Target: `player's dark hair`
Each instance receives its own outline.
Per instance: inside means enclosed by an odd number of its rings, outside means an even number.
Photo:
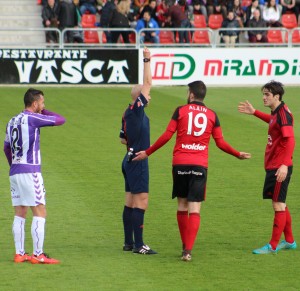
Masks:
[[[206,90],[206,85],[201,81],[195,81],[188,84],[188,85],[190,92],[194,94],[195,99],[198,99],[203,100],[205,98],[207,89]]]
[[[30,107],[34,101],[36,101],[40,99],[40,95],[44,96],[44,93],[42,91],[32,88],[31,88],[27,90],[24,96],[24,102],[25,108],[28,107]]]
[[[265,89],[272,93],[274,95],[279,95],[279,100],[281,101],[283,96],[285,92],[283,86],[285,86],[281,83],[273,80],[262,86],[261,91],[263,91]]]

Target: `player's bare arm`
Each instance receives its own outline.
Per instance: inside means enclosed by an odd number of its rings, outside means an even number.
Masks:
[[[137,152],[135,155],[137,156],[132,160],[134,161],[138,161],[143,160],[147,158],[148,158],[148,156],[145,151],[139,151],[141,152]]]
[[[254,114],[255,110],[255,109],[252,105],[247,99],[245,102],[240,102],[238,106],[238,111],[241,113],[252,115]]]

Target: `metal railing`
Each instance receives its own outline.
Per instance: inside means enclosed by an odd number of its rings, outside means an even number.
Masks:
[[[141,32],[153,31],[153,29],[143,29],[137,33],[133,28],[126,29],[122,28],[67,28],[61,31],[56,28],[0,28],[0,48],[60,48],[60,49],[73,47],[80,48],[87,48],[107,49],[116,48],[120,49],[139,48],[145,44],[140,43]],[[192,28],[188,29],[184,28],[159,28],[161,34],[164,31],[171,31],[174,35],[174,42],[163,42],[156,44],[147,42],[147,46],[156,47],[200,47],[205,47],[214,48],[225,47],[225,44],[222,40],[221,36],[223,31],[233,30],[239,32],[239,41],[233,46],[238,48],[251,47],[300,47],[300,35],[298,42],[293,42],[293,33],[300,33],[300,27],[292,29],[280,28],[259,28],[219,29],[213,30],[209,28]],[[266,31],[267,34],[269,30],[281,32],[281,40],[277,42],[259,43],[250,43],[247,38],[248,31],[254,31],[252,30]],[[107,43],[105,33],[113,31],[130,31],[130,43],[125,43],[121,41],[117,43]],[[71,32],[79,33],[82,37],[82,42],[71,43],[67,41],[67,35]],[[190,43],[178,43],[179,32],[188,30],[190,35]],[[58,43],[50,43],[46,42],[45,34],[52,31],[57,34]],[[195,41],[196,32],[204,32],[208,37],[209,41]],[[91,38],[89,43],[88,35]]]

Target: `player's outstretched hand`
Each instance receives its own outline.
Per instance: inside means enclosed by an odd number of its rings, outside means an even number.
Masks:
[[[141,151],[134,154],[136,155],[135,159],[134,157],[132,161],[138,161],[146,159],[148,156],[145,151]]]
[[[240,156],[238,158],[242,160],[246,159],[250,159],[251,158],[251,154],[249,153],[244,152],[240,152]]]
[[[238,106],[238,110],[241,114],[242,113],[253,115],[255,111],[255,109],[252,105],[247,99],[245,102],[240,102]]]

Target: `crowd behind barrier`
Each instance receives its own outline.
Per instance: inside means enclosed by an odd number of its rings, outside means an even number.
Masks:
[[[15,34],[13,42],[6,42],[0,37],[0,48],[48,48],[85,47],[101,49],[110,49],[139,48],[144,47],[145,44],[150,47],[193,47],[197,48],[206,47],[214,48],[225,47],[224,41],[223,43],[221,36],[224,31],[236,31],[238,34],[238,41],[232,46],[237,48],[248,47],[300,47],[300,27],[289,29],[281,27],[279,28],[222,28],[218,29],[202,28],[159,28],[159,43],[149,43],[151,42],[140,43],[141,33],[152,30],[148,28],[143,29],[138,32],[132,28],[65,28],[62,31],[56,28],[0,28],[0,35],[5,34]],[[124,43],[120,36],[118,43],[108,43],[106,37],[105,33],[113,31],[126,31],[130,32],[129,37],[131,43]],[[261,30],[265,31],[268,37],[268,43],[250,43],[247,38],[248,31]],[[50,31],[56,33],[58,37],[58,43],[47,43],[44,37],[41,41],[32,40],[30,36],[40,33],[45,33]],[[82,35],[84,42],[66,42],[66,35],[71,32]],[[190,40],[190,43],[178,43],[178,33],[181,31],[188,31]]]
[[[212,48],[225,47],[233,48],[254,47],[300,47],[300,19],[299,14],[300,0],[142,0],[36,0],[36,4],[41,6],[41,27],[0,27],[0,47],[5,48],[25,47],[44,48],[86,47],[98,49],[139,48],[145,44],[150,47],[208,47]]]

